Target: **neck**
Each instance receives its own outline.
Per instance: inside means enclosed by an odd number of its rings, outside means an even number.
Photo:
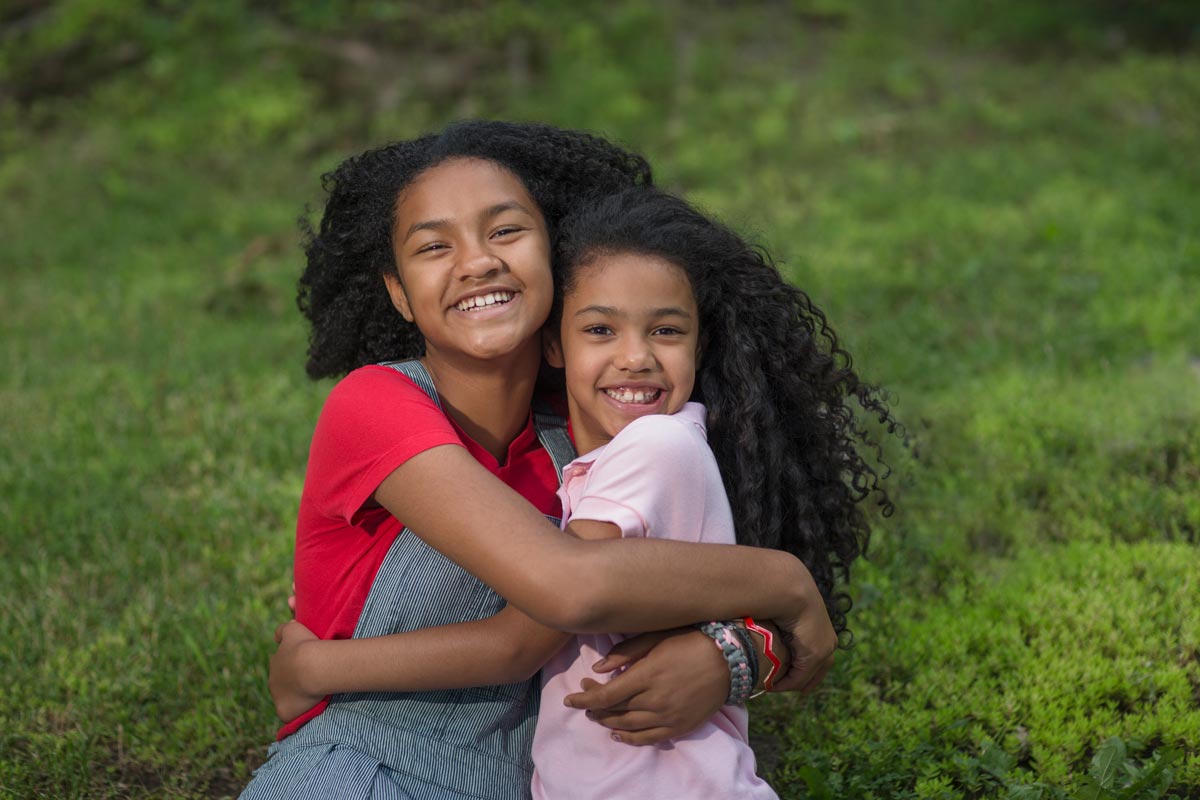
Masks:
[[[455,358],[430,350],[422,360],[432,376],[444,409],[459,427],[503,464],[510,444],[526,425],[541,360],[541,348],[536,336],[530,346],[507,356],[482,362],[473,359]]]

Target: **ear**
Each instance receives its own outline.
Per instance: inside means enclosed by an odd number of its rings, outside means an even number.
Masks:
[[[550,366],[559,369],[565,368],[565,361],[563,357],[561,339],[558,330],[552,330],[552,326],[548,326],[542,331],[543,343],[543,350],[545,359]]]
[[[414,319],[406,294],[397,272],[388,272],[383,275],[385,284],[393,305],[406,321],[413,323]]]

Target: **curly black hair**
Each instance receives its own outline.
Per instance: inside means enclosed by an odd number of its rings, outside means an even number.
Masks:
[[[515,173],[539,205],[552,236],[558,221],[584,198],[653,182],[646,159],[591,134],[541,124],[472,120],[451,124],[441,132],[383,146],[350,158],[321,179],[328,197],[318,229],[301,219],[307,265],[299,281],[298,306],[311,325],[306,371],[313,379],[344,374],[363,365],[422,355],[424,343],[419,331],[396,312],[384,287],[383,274],[397,271],[391,244],[398,195],[426,170],[451,158],[479,158],[497,163]]]
[[[861,381],[823,314],[806,293],[786,282],[767,252],[751,246],[730,229],[706,217],[682,199],[648,187],[622,191],[583,206],[560,224],[555,244],[556,300],[552,320],[560,320],[563,297],[569,294],[581,270],[601,256],[632,253],[658,256],[684,269],[699,307],[700,353],[693,399],[706,405],[709,442],[716,457],[733,512],[739,543],[788,550],[806,563],[822,593],[835,629],[848,640],[846,616],[852,601],[838,583],[848,582],[850,564],[866,551],[870,526],[859,502],[874,494],[886,516],[894,507],[880,481],[888,475],[879,444],[860,423],[850,400],[879,420],[891,434],[901,432],[880,390]]]

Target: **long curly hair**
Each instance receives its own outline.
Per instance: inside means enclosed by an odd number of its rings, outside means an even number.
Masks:
[[[693,399],[706,405],[709,442],[717,460],[731,505],[739,543],[788,550],[806,563],[821,591],[836,631],[846,634],[850,597],[840,586],[848,581],[850,564],[866,551],[870,528],[860,502],[874,494],[885,516],[894,508],[880,481],[888,474],[878,443],[860,423],[854,405],[876,417],[889,433],[902,432],[879,390],[861,381],[822,312],[803,291],[786,282],[769,255],[675,196],[650,188],[625,190],[588,204],[561,222],[555,244],[556,300],[552,320],[561,319],[562,300],[572,289],[581,270],[600,256],[631,253],[658,256],[684,269],[689,279],[699,311],[700,353]]]
[[[307,265],[299,281],[298,306],[311,325],[306,371],[312,379],[341,375],[363,365],[421,355],[425,344],[418,329],[395,312],[381,276],[397,272],[392,241],[398,195],[426,170],[448,159],[470,157],[493,161],[517,175],[539,206],[552,236],[560,219],[586,197],[653,182],[646,159],[593,135],[537,124],[474,120],[452,124],[438,134],[392,143],[349,158],[321,179],[328,196],[318,229],[301,219]]]

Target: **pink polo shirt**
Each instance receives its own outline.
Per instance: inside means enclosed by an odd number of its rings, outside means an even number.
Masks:
[[[646,798],[665,800],[673,798],[728,800],[732,798],[776,799],[778,795],[755,774],[755,757],[748,743],[746,708],[727,705],[690,735],[655,746],[631,746],[612,741],[606,728],[585,718],[584,711],[563,707],[563,697],[578,690],[583,677],[603,679],[589,667],[625,637],[618,635],[582,635],[566,645],[543,669],[541,705],[533,743],[534,776],[531,789],[535,800]],[[572,518],[614,523],[625,537],[653,537],[726,544],[735,542],[733,519],[717,465],[706,439],[704,406],[689,402],[678,414],[646,416],[633,421],[608,444],[575,460],[566,468],[559,494],[563,504],[564,525]]]

